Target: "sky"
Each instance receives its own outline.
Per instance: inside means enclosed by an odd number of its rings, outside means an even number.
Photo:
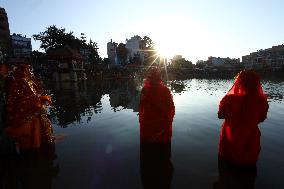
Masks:
[[[261,49],[269,48],[275,45],[280,45],[284,43],[284,0],[278,0],[170,0],[57,0],[0,0],[0,7],[5,8],[8,15],[11,33],[18,33],[26,35],[28,37],[43,31],[49,26],[54,24],[59,27],[64,27],[68,31],[73,31],[78,38],[81,33],[85,33],[86,37],[98,43],[100,56],[107,57],[107,44],[111,39],[118,43],[123,42],[135,35],[148,36],[154,41],[157,50],[169,58],[176,54],[182,55],[187,59],[195,63],[198,60],[207,60],[208,56],[238,58]],[[32,41],[33,50],[39,50],[39,42]]]

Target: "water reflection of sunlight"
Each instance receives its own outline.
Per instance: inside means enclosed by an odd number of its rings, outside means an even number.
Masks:
[[[123,112],[126,110],[131,110],[138,113],[140,94],[143,83],[143,79],[137,79],[132,81],[123,81],[119,82],[115,81],[105,81],[99,85],[92,82],[86,83],[68,84],[68,83],[53,85],[49,87],[49,90],[52,95],[53,101],[53,105],[49,110],[51,117],[52,123],[65,127],[71,124],[93,123],[95,117],[99,117],[98,114],[104,114],[108,112]],[[196,109],[202,109],[204,104],[213,100],[217,107],[221,99],[233,84],[233,80],[201,79],[191,79],[189,80],[185,80],[165,81],[165,82],[171,91],[175,102],[177,106],[184,107],[191,103],[190,107],[194,105]],[[266,80],[263,83],[264,90],[267,95],[270,102],[275,102],[280,103],[283,101],[284,91],[284,87],[283,82],[277,82]],[[180,109],[183,111],[188,111],[185,109]]]
[[[263,83],[263,88],[267,96],[269,101],[272,101],[280,103],[283,101],[284,91],[284,82],[278,82],[266,81],[264,82]]]

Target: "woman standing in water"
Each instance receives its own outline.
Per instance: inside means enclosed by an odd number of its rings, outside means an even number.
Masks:
[[[8,114],[6,131],[9,136],[18,144],[21,151],[37,149],[44,146],[53,144],[53,140],[51,123],[47,116],[45,104],[46,102],[51,103],[50,97],[46,96],[41,96],[36,89],[36,85],[32,79],[32,74],[29,65],[19,65],[16,69],[14,73],[14,81],[10,86],[10,92],[7,99],[7,110]]]
[[[142,89],[140,103],[139,111],[140,133],[140,170],[142,182],[144,188],[170,188],[171,184],[173,168],[170,158],[171,158],[171,147],[172,127],[172,123],[175,112],[175,108],[170,90],[162,83],[160,71],[156,68],[151,69]]]
[[[243,71],[238,74],[233,86],[220,102],[218,114],[218,118],[225,119],[220,136],[219,147],[219,158],[222,159],[228,160],[239,165],[256,165],[256,164],[260,150],[260,131],[258,127],[258,124],[266,119],[268,108],[267,98],[262,89],[259,76],[253,71]]]

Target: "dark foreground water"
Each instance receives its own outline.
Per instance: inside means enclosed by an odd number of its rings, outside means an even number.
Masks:
[[[143,188],[140,173],[140,151],[138,114],[139,100],[142,80],[128,81],[116,81],[112,80],[99,83],[89,81],[84,83],[77,84],[71,83],[59,83],[48,86],[53,97],[54,105],[50,110],[55,134],[58,139],[56,145],[56,159],[43,162],[31,175],[35,175],[35,179],[45,177],[42,184],[51,188],[85,189],[89,188],[96,189],[108,189],[119,188],[128,189]],[[175,189],[200,188],[213,188],[214,184],[218,179],[218,166],[217,151],[221,121],[217,117],[218,103],[231,86],[234,80],[207,80],[191,79],[193,80],[167,82],[173,94],[176,111],[173,124],[172,155],[173,172],[171,188]],[[269,109],[267,121],[259,125],[262,133],[261,140],[262,149],[257,166],[257,176],[255,182],[255,188],[284,188],[284,130],[283,126],[284,118],[284,81],[268,80],[262,82],[266,93],[269,97]]]

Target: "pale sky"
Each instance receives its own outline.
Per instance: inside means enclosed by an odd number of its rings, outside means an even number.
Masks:
[[[0,6],[5,8],[9,19],[11,33],[20,33],[31,37],[31,35],[44,31],[46,27],[54,24],[59,27],[64,27],[69,31],[73,31],[78,38],[81,33],[85,33],[87,37],[98,43],[99,52],[102,57],[107,57],[106,44],[112,39],[117,43],[121,42],[125,43],[125,38],[130,38],[136,34],[141,36],[148,35],[155,43],[157,48],[169,57],[175,54],[181,54],[187,59],[195,62],[200,59],[207,60],[208,56],[239,58],[242,56],[261,49],[269,48],[274,45],[280,45],[284,43],[284,1],[280,0],[162,0],[46,0],[0,0]],[[37,50],[40,44],[32,41],[33,50]]]

